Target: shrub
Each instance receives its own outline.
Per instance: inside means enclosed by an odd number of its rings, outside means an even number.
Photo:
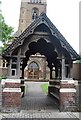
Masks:
[[[6,76],[2,76],[4,75],[0,76],[0,82],[2,79],[6,79]]]

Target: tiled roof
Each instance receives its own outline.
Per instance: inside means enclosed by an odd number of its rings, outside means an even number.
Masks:
[[[31,33],[32,35],[32,33],[36,27],[43,23],[47,25],[53,32],[56,37],[57,37],[60,42],[62,47],[65,47],[68,51],[72,58],[73,59],[79,59],[80,57],[76,52],[67,41],[55,26],[46,15],[45,13],[42,13],[37,19],[30,24],[27,28],[20,36],[13,40],[12,44],[3,52],[3,56],[5,56],[9,54],[11,54],[9,53],[18,47],[18,46],[22,45],[24,39],[30,35]]]

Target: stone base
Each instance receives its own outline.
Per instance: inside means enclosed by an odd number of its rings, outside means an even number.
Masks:
[[[61,83],[60,87],[61,85],[60,92],[60,111],[65,112],[65,111],[69,111],[73,112],[74,110],[74,112],[78,110],[76,102],[76,91],[75,84],[74,80],[69,79],[67,80],[61,80],[61,81],[60,85]]]
[[[61,92],[60,93],[60,111],[65,112],[66,111],[77,112],[78,110],[76,103],[76,94],[75,93],[71,91],[70,93],[68,88],[67,90],[69,92],[63,92],[65,93]]]
[[[81,81],[76,81],[76,89],[77,93],[76,91],[76,97],[77,99],[76,100],[78,108],[78,112],[81,112]]]
[[[21,108],[19,107],[12,108],[10,107],[2,107],[1,112],[4,113],[17,113],[21,111]]]
[[[63,112],[77,112],[78,110],[77,111],[77,106],[67,106],[64,108],[65,107],[60,107],[60,111]]]
[[[21,104],[21,89],[19,88],[5,88],[3,89],[2,100],[2,106],[5,107],[19,107]]]
[[[21,84],[21,80],[19,79],[7,79],[6,78],[5,83],[2,93],[2,110],[0,111],[5,112],[16,112],[17,110],[17,113],[20,109],[21,103],[21,87],[20,89]]]

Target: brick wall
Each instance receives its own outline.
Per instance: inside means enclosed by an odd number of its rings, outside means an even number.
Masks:
[[[6,83],[5,86],[5,88],[20,88],[20,84],[18,83],[12,83],[14,84],[10,83]]]
[[[5,88],[3,89],[2,96],[2,107],[3,111],[7,111],[7,112],[11,110],[11,109],[15,109],[16,108],[20,109],[21,103],[21,90],[20,85],[21,85],[20,81],[21,83],[20,79],[6,79],[5,82]]]
[[[61,80],[60,85],[60,111],[77,111],[78,109],[76,101],[76,91],[75,84],[74,80],[67,79],[69,80]]]
[[[59,110],[64,111],[77,111],[76,106],[75,107],[76,101],[75,102],[76,99],[76,95],[77,94],[73,93],[69,92],[71,93],[67,92],[65,93],[60,93],[60,105],[61,109]]]
[[[3,92],[2,100],[3,98],[2,106],[5,107],[19,107],[21,104],[21,98],[20,100],[21,96],[21,93],[17,92]]]

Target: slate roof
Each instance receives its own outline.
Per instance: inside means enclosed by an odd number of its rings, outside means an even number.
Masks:
[[[81,58],[80,57],[76,52],[67,41],[55,26],[46,15],[45,13],[42,13],[37,19],[30,24],[27,28],[20,36],[13,40],[12,44],[2,53],[2,56],[6,56],[10,54],[11,52],[12,51],[18,47],[20,45],[22,45],[23,40],[28,36],[31,34],[34,29],[35,28],[41,24],[43,23],[47,23],[46,24],[53,32],[55,36],[59,39],[60,43],[64,44],[63,45],[62,48],[64,45],[67,49],[69,53],[72,57],[72,59],[76,60]]]

